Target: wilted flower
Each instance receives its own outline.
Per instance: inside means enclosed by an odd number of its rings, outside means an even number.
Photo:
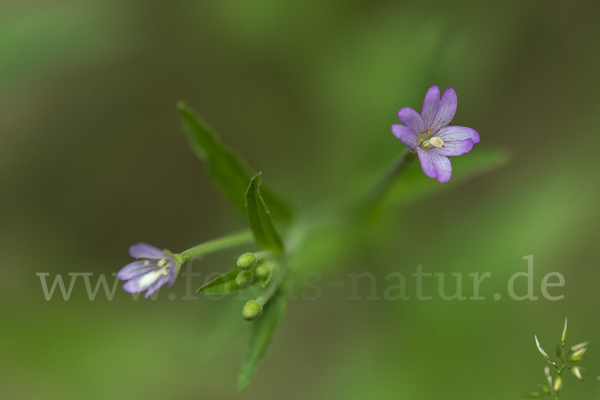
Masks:
[[[119,279],[128,281],[123,286],[124,290],[130,293],[138,293],[147,290],[145,297],[146,299],[155,292],[167,282],[171,286],[174,284],[178,269],[178,265],[171,254],[167,252],[145,243],[139,243],[129,247],[129,252],[132,257],[140,258],[140,260],[132,262],[121,269],[118,274]]]
[[[428,91],[425,97],[420,115],[413,108],[405,107],[399,110],[398,117],[406,125],[392,124],[392,133],[413,151],[417,153],[423,170],[428,177],[437,178],[439,182],[445,182],[449,180],[452,174],[452,168],[448,156],[457,156],[467,153],[472,149],[474,144],[480,142],[480,137],[474,129],[460,126],[448,126],[456,113],[457,105],[457,95],[453,88],[446,88],[440,101],[440,91],[438,86],[432,86]]]

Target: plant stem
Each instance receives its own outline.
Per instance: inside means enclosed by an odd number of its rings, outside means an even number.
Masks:
[[[251,244],[254,240],[252,233],[249,229],[244,231],[232,234],[203,243],[186,250],[179,254],[175,255],[179,259],[181,263],[183,263],[191,259],[218,251],[246,244]]]
[[[382,178],[373,189],[368,200],[366,209],[368,213],[371,213],[379,204],[387,194],[394,181],[401,176],[416,157],[416,154],[412,153],[409,149],[405,149],[394,162]]]
[[[276,256],[276,255],[273,251],[269,250],[263,250],[261,251],[253,252],[253,253],[258,261],[272,258]]]
[[[279,289],[284,280],[287,271],[280,268],[279,271],[276,271],[276,275],[266,288],[255,300],[264,307],[275,294]]]

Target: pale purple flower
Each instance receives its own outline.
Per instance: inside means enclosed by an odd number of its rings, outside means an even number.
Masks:
[[[138,293],[147,290],[145,298],[147,298],[158,290],[162,286],[167,282],[171,286],[174,284],[177,273],[177,265],[172,255],[151,245],[144,243],[139,243],[129,247],[129,253],[132,257],[140,259],[127,265],[120,270],[118,274],[119,279],[128,281],[123,286],[124,290],[130,293]]]
[[[449,87],[445,90],[441,99],[438,86],[432,86],[427,92],[422,107],[420,116],[413,108],[405,107],[399,110],[398,117],[405,125],[396,124],[392,126],[392,133],[413,151],[417,153],[423,170],[429,178],[437,178],[439,182],[447,182],[452,174],[452,168],[448,156],[458,156],[469,152],[480,139],[478,133],[472,128],[457,126],[448,126],[456,113],[457,105],[457,96],[455,90]]]

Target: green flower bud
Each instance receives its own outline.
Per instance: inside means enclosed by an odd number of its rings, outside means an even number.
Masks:
[[[237,267],[242,270],[246,270],[251,269],[255,266],[257,262],[257,258],[256,257],[253,253],[249,252],[243,254],[238,258],[237,263]]]
[[[554,392],[559,392],[562,386],[562,379],[560,376],[555,379],[555,380],[553,388]]]
[[[249,321],[253,320],[260,316],[263,312],[263,308],[261,304],[255,300],[250,300],[245,304],[243,308],[242,313],[243,318]]]
[[[580,361],[587,350],[587,348],[585,347],[575,352],[570,358],[570,362],[576,362]]]
[[[583,378],[581,372],[581,368],[577,367],[573,367],[571,370],[574,375],[580,380],[583,381]]]
[[[565,318],[565,323],[563,332],[561,340],[563,347],[566,342],[567,336],[567,318]]]
[[[245,271],[240,271],[237,276],[236,275],[235,281],[238,287],[242,288],[247,286],[253,282],[254,280],[254,275],[252,271],[247,270]]]
[[[269,277],[271,273],[271,272],[270,268],[265,265],[260,265],[256,267],[255,272],[255,273],[258,278],[265,279]]]

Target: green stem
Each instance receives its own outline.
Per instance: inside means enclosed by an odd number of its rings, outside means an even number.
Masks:
[[[382,178],[373,189],[367,202],[366,210],[370,213],[378,206],[388,193],[394,182],[397,179],[403,174],[412,162],[416,158],[416,154],[412,153],[409,149],[405,149],[394,162]]]
[[[287,273],[285,269],[280,267],[277,271],[272,272],[276,275],[266,288],[255,300],[264,307],[275,294],[279,289],[284,280]]]
[[[260,250],[262,251],[253,252],[257,260],[258,261],[262,260],[269,259],[276,257],[276,253],[270,250]]]
[[[562,353],[560,359],[563,365],[562,366],[558,371],[558,375],[562,380],[562,373],[568,365],[567,359],[570,354],[570,351],[564,359],[561,357],[564,356],[564,345],[563,343],[562,349],[563,349],[561,353]],[[560,400],[559,394],[560,392],[560,388],[556,391],[555,396],[555,400]]]
[[[240,246],[240,245],[253,243],[254,239],[251,230],[246,230],[244,231],[232,234],[203,243],[186,250],[179,254],[175,255],[179,260],[182,263],[194,258],[229,248]]]

